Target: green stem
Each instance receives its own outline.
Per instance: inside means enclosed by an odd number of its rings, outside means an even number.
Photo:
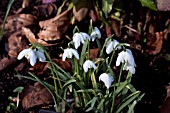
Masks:
[[[114,48],[112,54],[109,64],[110,67],[111,64],[116,50],[116,48]]]
[[[115,93],[116,89],[116,82],[114,80],[114,86],[113,97],[111,109],[110,113],[113,113],[114,108],[115,104],[115,100],[116,94],[115,96],[116,92]]]
[[[118,81],[118,85],[119,87],[120,83],[121,78],[124,65],[124,63],[122,63],[119,75]]]
[[[90,41],[88,39],[88,48],[87,53],[88,51],[87,60],[91,59],[90,58]]]

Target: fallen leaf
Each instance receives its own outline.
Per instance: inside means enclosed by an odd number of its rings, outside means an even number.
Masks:
[[[70,62],[66,60],[67,61],[63,61],[60,59],[53,59],[51,60],[59,66],[66,71],[67,71],[71,72],[72,70],[71,62]]]
[[[22,26],[22,31],[23,33],[29,41],[31,43],[35,43],[35,42],[40,44],[44,46],[46,46],[59,45],[63,43],[61,42],[52,44],[48,43],[45,41],[41,39],[37,39],[33,33],[29,28],[23,27]]]
[[[170,113],[170,85],[166,87],[167,93],[167,95],[161,107],[161,113]]]
[[[26,63],[21,62],[19,65],[14,68],[16,72],[22,71],[22,70],[24,67]]]
[[[92,8],[92,4],[91,0],[87,0],[83,1],[76,1],[74,4],[73,9],[73,13],[76,20],[80,21],[86,17],[90,9]]]
[[[159,11],[170,11],[170,1],[168,0],[157,0],[157,7]]]
[[[51,95],[47,89],[39,83],[37,82],[33,85],[35,86],[28,85],[25,87],[22,93],[22,99],[21,97],[22,102],[22,106],[24,109],[28,109],[36,106],[40,106],[47,105],[51,103],[53,103],[53,99]]]
[[[42,30],[38,33],[39,38],[46,41],[49,41],[61,39],[63,33],[65,33],[68,27],[70,20],[69,21],[70,12],[67,10],[62,13],[51,19],[39,22],[39,24]]]
[[[27,41],[24,39],[22,34],[21,31],[20,31],[13,33],[8,39],[8,47],[9,49],[8,54],[11,58],[12,57],[16,58],[17,57],[19,52],[24,49],[27,48],[28,48]]]
[[[45,73],[50,65],[49,63],[45,62],[35,62],[37,63],[33,66],[34,67],[29,69],[35,72],[34,73],[38,74],[37,75]],[[63,61],[60,59],[54,59],[56,58],[53,59],[51,60],[63,69],[68,72],[71,72],[72,70],[71,63],[68,61]]]
[[[56,0],[42,0],[42,3],[46,3],[44,4],[56,2]]]
[[[97,58],[99,51],[99,49],[97,48],[95,49],[90,49],[90,60],[93,60]]]
[[[8,16],[5,26],[4,31],[4,36],[8,37],[13,33],[19,30],[21,30],[21,29],[24,25],[25,27],[28,26],[35,24],[37,20],[37,17],[34,16],[29,14],[15,14],[17,15]]]
[[[34,71],[35,74],[38,75],[42,74],[47,71],[48,67],[48,63],[46,62],[35,62],[37,63],[33,66],[34,67],[29,69],[33,71]]]
[[[15,63],[17,60],[16,58],[6,58],[6,57],[0,60],[0,71],[1,71],[7,67]]]
[[[114,34],[118,37],[122,36],[121,35],[120,26],[118,25],[118,21],[117,21],[113,19],[111,19],[111,24],[113,31],[114,29]]]
[[[160,52],[162,48],[163,40],[163,33],[161,32],[156,32],[155,35],[153,35],[149,34],[152,36],[148,36],[148,39],[146,51],[147,54],[154,55]]]
[[[36,14],[39,18],[43,18],[51,16],[52,14],[57,12],[57,6],[55,4],[51,3],[50,4],[46,4],[35,6],[33,7],[33,11],[37,13]]]

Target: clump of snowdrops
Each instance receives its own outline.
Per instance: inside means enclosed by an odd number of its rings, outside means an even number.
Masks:
[[[18,59],[21,59],[25,56],[29,60],[31,65],[34,66],[38,58],[39,62],[47,62],[50,64],[49,68],[51,71],[51,75],[53,79],[54,83],[48,83],[40,79],[35,75],[31,72],[32,77],[25,77],[39,82],[45,86],[49,91],[53,97],[55,105],[54,106],[57,112],[66,112],[67,109],[74,111],[75,113],[77,108],[83,112],[88,112],[115,113],[127,112],[128,113],[134,113],[134,108],[138,101],[140,101],[143,96],[140,91],[136,90],[131,83],[131,79],[133,74],[135,74],[135,70],[136,64],[132,53],[130,49],[128,49],[129,44],[125,43],[119,43],[117,40],[113,39],[113,36],[106,38],[106,39],[103,45],[101,45],[100,40],[102,35],[97,27],[92,27],[92,23],[89,27],[88,33],[82,32],[81,33],[77,27],[73,30],[73,41],[68,43],[68,47],[63,50],[62,60],[65,61],[67,58],[72,64],[72,72],[67,72],[53,62],[43,46],[38,44],[34,44],[28,49],[21,51],[18,56]],[[90,59],[90,43],[96,43],[99,53],[98,57],[94,59]],[[119,74],[117,75],[112,68],[114,64],[118,67]],[[72,98],[68,100],[67,96],[68,92],[72,94]],[[128,75],[122,75],[123,71],[127,71],[123,73]]]

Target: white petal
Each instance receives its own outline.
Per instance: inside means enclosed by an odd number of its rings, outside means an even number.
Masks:
[[[87,33],[81,32],[82,36],[83,34],[84,40],[88,39],[90,41],[91,38],[90,37]]]
[[[114,48],[120,43],[116,40],[113,41]],[[121,46],[117,46],[119,47],[115,48],[120,50],[121,48]]]
[[[67,54],[64,49],[64,52],[62,56],[62,61],[66,61],[65,60],[67,56],[66,54]]]
[[[92,40],[93,41],[94,41],[96,37],[101,38],[101,34],[98,28],[96,27],[94,27],[94,29],[91,34]]]
[[[92,66],[95,71],[97,67],[96,66],[93,61],[92,63],[91,61],[91,66]]]
[[[31,49],[29,48],[30,49],[25,49],[20,52],[17,58],[18,60],[22,59],[25,55],[29,53]]]
[[[77,50],[71,48],[70,50],[72,53],[76,58],[77,59],[79,59],[79,55],[77,51]]]
[[[83,68],[86,73],[88,72],[88,62],[86,62],[83,64]]]
[[[114,47],[113,42],[109,42],[109,45],[106,46],[106,53],[109,54],[112,52]]]
[[[119,66],[121,62],[124,63],[125,61],[124,60],[125,56],[124,53],[125,55],[124,51],[123,51],[119,53],[116,61],[116,66]]]
[[[130,74],[135,74],[135,70],[134,66],[127,66],[127,70],[128,70],[132,73]]]
[[[83,68],[85,72],[88,72],[88,68],[93,68],[95,70],[97,68],[95,64],[93,64],[95,63],[89,60],[86,60],[84,64],[83,63]]]
[[[38,49],[38,51],[36,51],[36,55],[39,60],[39,61],[44,62],[46,61],[46,58],[43,51],[44,50]]]
[[[130,63],[132,65],[136,67],[136,66],[132,52],[128,49],[126,49],[126,58],[125,56],[126,61]]]
[[[73,36],[73,40],[75,48],[77,49],[80,45],[81,38],[79,34],[80,33],[75,33]]]
[[[99,78],[99,82],[100,80],[104,82],[104,83],[107,88],[108,89],[109,89],[113,81],[113,78],[110,73],[108,74],[104,73],[100,75]]]
[[[31,64],[33,67],[35,65],[37,58],[37,57],[33,50],[29,52],[30,65]]]

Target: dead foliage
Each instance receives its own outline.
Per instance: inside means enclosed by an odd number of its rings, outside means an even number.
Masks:
[[[56,40],[61,39],[63,33],[65,33],[68,27],[69,23],[69,21],[70,11],[67,10],[65,11],[64,12],[60,14],[55,17],[48,20],[42,21],[39,22],[39,24],[42,30],[38,33],[39,38],[46,41]]]
[[[35,86],[27,85],[24,89],[24,90],[22,94],[22,105],[24,109],[28,109],[32,107],[38,106],[42,106],[47,105],[51,103],[53,103],[53,99],[51,94],[49,92],[44,86],[37,82],[33,85]]]

